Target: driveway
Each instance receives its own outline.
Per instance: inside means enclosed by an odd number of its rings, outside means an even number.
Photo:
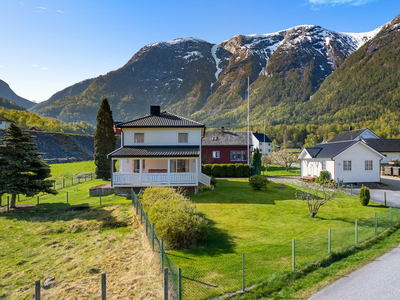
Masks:
[[[400,207],[400,177],[381,176],[381,182],[388,186],[378,186],[370,187],[371,200],[377,203],[384,204],[384,195],[386,191],[386,205],[393,207]],[[353,195],[358,196],[359,189],[353,188]],[[350,194],[352,189],[345,189],[346,193]]]

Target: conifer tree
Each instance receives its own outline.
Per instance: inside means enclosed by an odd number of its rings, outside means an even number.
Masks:
[[[41,158],[41,153],[36,152],[38,149],[31,136],[21,131],[21,129],[12,122],[10,126],[7,130],[5,135],[1,140],[4,144],[0,146],[0,195],[7,193],[11,195],[11,200],[10,207],[15,209],[16,201],[16,194],[22,194],[31,197],[41,192],[53,194],[57,194],[56,190],[52,189],[54,180],[45,180],[50,177],[50,168]]]
[[[256,148],[253,153],[252,159],[251,162],[251,169],[252,175],[260,175],[261,173],[261,168],[262,164],[261,160],[261,156],[260,152],[258,148]]]
[[[102,101],[97,117],[97,122],[94,145],[94,160],[96,167],[95,173],[97,178],[102,178],[100,179],[106,180],[110,179],[111,175],[111,160],[107,158],[107,154],[108,154],[115,150],[116,139],[113,127],[113,121],[112,112],[109,104],[106,98]]]

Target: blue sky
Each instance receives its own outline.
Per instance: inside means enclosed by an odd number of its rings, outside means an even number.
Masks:
[[[213,43],[219,43],[238,34],[270,33],[296,26],[306,24],[318,25],[331,30],[342,32],[365,32],[370,31],[393,19],[400,11],[400,0],[229,0],[174,1],[162,0],[26,0],[0,0],[0,79],[5,80],[17,94],[30,100],[41,101],[46,100],[53,94],[68,86],[83,80],[101,75],[121,67],[142,47],[148,44],[160,41],[166,41],[181,37],[197,37]]]

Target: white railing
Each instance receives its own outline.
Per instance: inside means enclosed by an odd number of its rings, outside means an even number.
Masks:
[[[207,175],[200,172],[199,175],[199,182],[205,185],[210,186],[211,184],[211,177]]]
[[[195,173],[145,173],[141,174],[135,173],[113,173],[113,186],[198,186],[198,175]]]

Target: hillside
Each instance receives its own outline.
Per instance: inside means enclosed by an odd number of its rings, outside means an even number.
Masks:
[[[19,110],[26,110],[25,108],[11,101],[4,98],[0,97],[0,109],[5,109],[12,110],[10,109]]]
[[[39,115],[53,117],[68,122],[82,120],[95,124],[96,113],[102,99],[106,97],[110,102],[115,120],[122,121],[148,114],[149,104],[157,104],[170,111],[202,121],[209,127],[234,124],[238,126],[245,124],[245,115],[247,80],[250,77],[252,106],[258,112],[252,117],[257,124],[267,117],[269,122],[282,123],[293,117],[283,110],[292,111],[298,104],[309,100],[325,79],[345,61],[347,57],[375,35],[377,31],[361,34],[338,33],[312,25],[302,25],[272,34],[252,35],[238,35],[217,45],[195,38],[178,39],[168,42],[160,42],[143,47],[122,67],[105,75],[95,78],[85,91],[77,95],[60,99],[38,110]]]
[[[0,79],[0,98],[4,98],[17,104],[23,107],[28,109],[34,105],[35,103],[19,96],[16,94],[14,92],[7,83]]]

